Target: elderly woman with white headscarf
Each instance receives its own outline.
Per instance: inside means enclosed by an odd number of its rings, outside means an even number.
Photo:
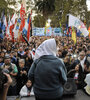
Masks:
[[[31,81],[32,81],[35,95],[36,100],[60,100],[60,99],[63,94],[63,86],[64,84],[67,80],[66,74],[66,70],[64,64],[60,59],[56,57],[57,48],[55,39],[53,38],[54,39],[49,39],[44,41],[36,50],[35,55],[35,60],[32,65],[29,71],[28,76]]]

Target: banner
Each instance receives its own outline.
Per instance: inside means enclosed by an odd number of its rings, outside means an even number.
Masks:
[[[36,27],[32,29],[32,32],[34,36],[53,36],[51,35],[56,36],[62,36],[61,29],[62,28],[54,28],[48,27],[46,30],[46,35],[45,32],[45,28],[38,28]]]
[[[62,36],[61,29],[62,28],[54,28],[54,30],[53,34],[56,36]]]
[[[76,17],[70,14],[69,15],[69,21],[68,25],[71,26],[73,26],[80,30],[84,36],[85,37],[89,35],[89,33],[83,22]]]
[[[33,28],[33,30],[32,31],[34,36],[44,36],[45,35],[44,32],[45,28]]]
[[[52,28],[50,27],[49,26],[46,30],[46,36],[51,36],[52,34]]]

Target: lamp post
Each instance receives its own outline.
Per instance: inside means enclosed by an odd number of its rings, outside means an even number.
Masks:
[[[46,35],[46,31],[48,27],[50,27],[51,18],[50,20],[49,18],[46,22],[45,28],[45,32],[44,32]]]
[[[50,27],[51,19],[48,19],[47,21],[48,23],[49,28]]]

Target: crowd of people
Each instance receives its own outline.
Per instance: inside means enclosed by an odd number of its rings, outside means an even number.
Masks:
[[[13,41],[9,40],[5,37],[0,44],[0,67],[3,71],[4,72],[8,73],[11,77],[12,79],[12,83],[9,88],[8,93],[7,95],[10,96],[20,95],[19,94],[22,96],[22,92],[23,88],[28,88],[28,93],[24,96],[28,96],[32,95],[30,93],[32,85],[31,81],[28,78],[28,73],[30,68],[32,64],[35,60],[36,59],[35,56],[36,49],[46,40],[54,38],[56,40],[57,44],[57,49],[56,56],[61,59],[62,59],[67,70],[67,77],[75,79],[75,82],[77,86],[77,89],[84,89],[87,84],[86,83],[84,80],[85,80],[87,74],[90,74],[90,39],[87,37],[77,37],[77,42],[75,45],[71,37],[65,37],[67,36],[62,37],[58,36],[48,36],[50,37],[45,36],[39,37],[41,36],[33,36],[29,38],[31,39],[30,40],[28,44],[26,41],[17,41],[11,42]],[[40,54],[43,52],[39,52]],[[53,44],[54,43],[50,44],[53,45]],[[47,77],[49,76],[44,76]]]

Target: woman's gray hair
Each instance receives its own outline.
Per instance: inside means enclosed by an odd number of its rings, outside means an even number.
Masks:
[[[19,63],[22,62],[25,64],[25,60],[23,59],[19,59]]]

